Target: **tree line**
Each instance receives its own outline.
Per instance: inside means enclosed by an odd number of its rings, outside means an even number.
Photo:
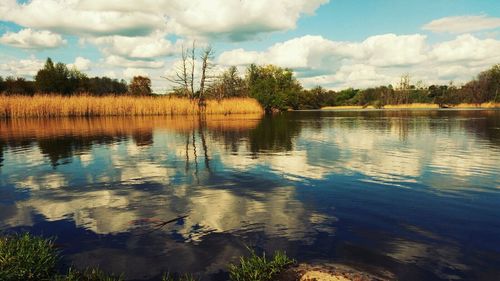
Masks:
[[[43,68],[38,71],[32,82],[21,77],[15,78],[11,76],[6,78],[0,77],[0,93],[7,95],[23,95],[46,94],[70,95],[79,94],[88,94],[97,96],[110,95],[118,95],[130,93],[145,95],[151,94],[151,81],[148,77],[137,76],[132,79],[130,85],[124,80],[112,79],[108,77],[89,77],[84,73],[74,68],[70,68],[65,64],[60,62],[54,63],[51,58],[48,58]]]
[[[317,109],[327,106],[344,106],[349,105],[382,107],[385,105],[419,103],[433,103],[445,108],[461,103],[481,104],[487,102],[500,102],[500,63],[480,73],[477,77],[461,86],[457,86],[453,84],[424,86],[422,82],[412,83],[410,75],[403,75],[398,85],[387,85],[362,89],[351,88],[338,91],[328,90],[319,86],[311,89],[305,89],[294,75],[293,70],[273,65],[249,65],[242,76],[234,65],[219,73],[214,73],[213,50],[209,45],[201,51],[198,57],[194,42],[191,48],[182,50],[180,63],[173,77],[164,77],[174,85],[173,89],[166,94],[198,100],[200,106],[204,105],[205,99],[221,99],[237,97],[251,97],[257,99],[267,112],[306,109]],[[33,95],[37,93],[68,95],[83,93],[93,95],[152,95],[151,81],[148,77],[136,76],[128,83],[124,80],[113,79],[106,77],[90,77],[74,68],[70,69],[63,63],[54,63],[49,57],[43,68],[38,71],[33,82],[22,78],[0,77],[0,93],[14,95]],[[195,76],[195,70],[198,66],[198,71]]]

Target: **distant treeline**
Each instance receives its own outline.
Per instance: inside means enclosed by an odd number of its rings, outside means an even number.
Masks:
[[[382,107],[388,105],[419,103],[433,103],[443,107],[451,106],[462,103],[480,104],[487,102],[500,102],[500,63],[481,73],[474,79],[461,86],[450,85],[437,85],[423,86],[422,81],[412,85],[410,75],[403,75],[399,84],[362,89],[351,88],[339,91],[327,90],[321,87],[310,89],[304,89],[291,70],[272,65],[259,66],[253,64],[247,67],[245,75],[240,75],[237,68],[233,66],[222,73],[210,73],[212,66],[209,60],[212,55],[212,48],[203,50],[202,57],[201,77],[198,86],[194,84],[195,55],[194,48],[183,51],[182,64],[174,78],[165,77],[176,85],[174,89],[166,94],[200,100],[202,106],[204,99],[219,99],[238,97],[251,97],[257,99],[267,112],[294,109],[317,109],[328,106],[344,106],[349,105]],[[152,95],[150,78],[135,76],[129,84],[124,80],[118,80],[105,77],[89,77],[76,69],[70,69],[63,63],[54,64],[50,58],[46,62],[44,68],[39,70],[33,82],[22,78],[0,77],[0,93],[8,95],[32,95],[40,93],[45,94],[72,95],[82,93],[99,96],[106,95]]]
[[[321,87],[316,87],[312,89],[304,89],[300,83],[294,76],[292,70],[272,65],[259,66],[252,64],[247,68],[244,76],[239,75],[237,68],[233,66],[211,80],[204,94],[207,98],[252,97],[258,100],[267,112],[294,109],[317,109],[328,106],[373,106],[380,109],[385,105],[392,105],[418,103],[432,103],[437,104],[441,107],[448,107],[463,103],[479,104],[489,102],[500,102],[500,64],[494,66],[488,70],[482,72],[473,80],[459,87],[452,84],[446,85],[436,85],[424,86],[422,82],[412,84],[409,75],[403,75],[399,84],[395,86],[391,85],[375,87],[364,89],[355,89],[351,88],[339,91],[327,90]],[[174,90],[173,94],[181,96],[196,97],[198,92],[191,94],[187,83]]]
[[[29,81],[23,78],[19,78],[9,77],[5,78],[0,77],[0,92],[7,95],[34,95],[35,93],[48,94],[71,95],[81,93],[85,93],[93,95],[126,94],[129,90],[126,80],[119,80],[106,77],[90,77],[74,68],[70,69],[63,63],[58,63],[54,64],[52,60],[48,58],[43,69],[39,70],[36,75],[34,81]]]

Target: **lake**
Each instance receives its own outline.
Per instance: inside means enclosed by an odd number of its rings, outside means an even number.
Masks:
[[[129,279],[144,280],[157,278],[165,271],[194,273],[204,280],[226,280],[226,264],[248,253],[247,246],[260,251],[284,250],[299,262],[343,264],[385,279],[416,280],[499,280],[500,269],[500,110],[375,111],[327,111],[293,112],[263,118],[259,115],[190,117],[161,117],[66,119],[17,119],[0,121],[0,229],[5,232],[27,232],[48,237],[57,237],[57,244],[65,256],[64,263],[81,267],[98,265],[107,272],[124,273]],[[172,223],[164,222],[182,216],[187,216]]]

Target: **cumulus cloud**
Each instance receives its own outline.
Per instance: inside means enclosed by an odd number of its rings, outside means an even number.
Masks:
[[[10,32],[3,34],[0,38],[0,43],[2,44],[25,49],[34,49],[55,48],[60,46],[66,44],[66,40],[63,39],[61,35],[53,33],[49,31],[36,31],[29,28],[27,29],[23,29],[16,33]]]
[[[21,26],[49,30],[61,33],[72,34],[115,35],[135,35],[148,34],[164,23],[163,17],[158,14],[150,14],[142,12],[129,12],[125,13],[114,11],[104,11],[98,12],[86,10],[78,9],[79,1],[53,0],[33,0],[25,4],[21,4],[14,1],[10,0],[0,4],[0,17],[5,21],[13,22]]]
[[[480,62],[487,60],[492,64],[500,61],[500,41],[493,39],[481,39],[469,34],[465,34],[459,36],[453,40],[440,43],[435,46],[432,51],[431,54],[435,60],[447,62],[456,62],[460,61],[473,62]]]
[[[198,0],[194,1],[174,0],[170,1],[162,0],[149,0],[137,2],[110,0],[111,1],[79,0],[70,1],[64,0],[33,0],[25,4],[20,4],[12,0],[0,4],[0,18],[27,27],[48,29],[53,31],[71,34],[82,34],[98,36],[107,35],[118,35],[133,36],[146,35],[156,30],[161,30],[184,36],[200,36],[204,37],[223,36],[233,40],[242,40],[264,32],[281,31],[295,28],[298,20],[302,15],[313,13],[317,8],[329,0],[298,0],[294,1],[278,0],[270,2],[263,0],[220,0],[208,1]]]
[[[77,57],[74,63],[67,65],[71,68],[73,68],[73,67],[81,71],[86,71],[90,70],[91,61],[88,59],[81,57]]]
[[[37,71],[43,67],[44,61],[38,59],[32,56],[32,57],[26,59],[16,60],[10,60],[0,63],[0,71],[3,75],[7,76],[11,76],[31,78],[36,75]]]
[[[328,40],[320,36],[311,36],[309,35],[293,39],[280,43],[274,45],[264,52],[246,51],[242,49],[238,49],[222,53],[219,57],[218,61],[225,64],[237,65],[255,63],[263,64],[268,63],[276,64],[285,67],[314,69],[323,68],[336,62],[343,59],[351,59],[367,61],[373,65],[384,66],[408,65],[423,62],[426,58],[425,54],[426,48],[426,37],[418,34],[412,35],[404,35],[386,34],[384,35],[372,36],[360,43],[352,42],[339,42]]]
[[[500,17],[489,17],[485,15],[468,15],[466,16],[461,16],[445,17],[440,19],[434,20],[424,25],[423,29],[438,33],[467,33],[498,28],[500,27]]]
[[[91,38],[86,41],[93,43],[101,48],[102,51],[106,54],[110,54],[135,59],[149,59],[173,54],[178,47],[164,38],[167,34],[160,32],[156,32],[148,36],[127,37],[125,36],[111,36]]]
[[[165,65],[165,63],[161,61],[138,60],[132,60],[128,59],[118,56],[109,56],[105,58],[105,63],[111,66],[121,67],[140,68],[147,68],[154,69],[163,68]]]
[[[311,14],[321,5],[328,2],[328,0],[298,0],[294,1],[280,0],[273,1],[257,0],[221,0],[209,1],[197,0],[195,1],[175,1],[171,19],[167,23],[169,30],[179,34],[213,36],[225,36],[230,39],[235,41],[239,41],[251,38],[257,34],[264,32],[281,31],[295,28],[297,20],[304,14]]]
[[[149,72],[144,69],[139,68],[127,67],[123,72],[123,76],[128,79],[130,79],[134,77],[135,76],[149,76]]]

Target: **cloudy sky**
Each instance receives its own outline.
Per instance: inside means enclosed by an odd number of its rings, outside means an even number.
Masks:
[[[480,71],[500,62],[500,6],[497,0],[276,0],[148,0],[134,1],[112,0],[0,0],[0,75],[32,78],[47,57],[69,64],[91,75],[103,75],[128,80],[135,75],[148,75],[153,81],[154,88],[160,93],[170,87],[162,76],[170,76],[175,68],[182,45],[188,47],[194,39],[199,46],[212,44],[216,52],[214,59],[220,68],[234,64],[242,70],[250,63],[266,64],[270,63],[292,68],[306,88],[319,85],[329,88],[338,89],[351,86],[361,88],[374,85],[394,83],[404,73],[409,73],[414,81],[422,80],[427,84],[453,82],[457,84],[470,79]]]

